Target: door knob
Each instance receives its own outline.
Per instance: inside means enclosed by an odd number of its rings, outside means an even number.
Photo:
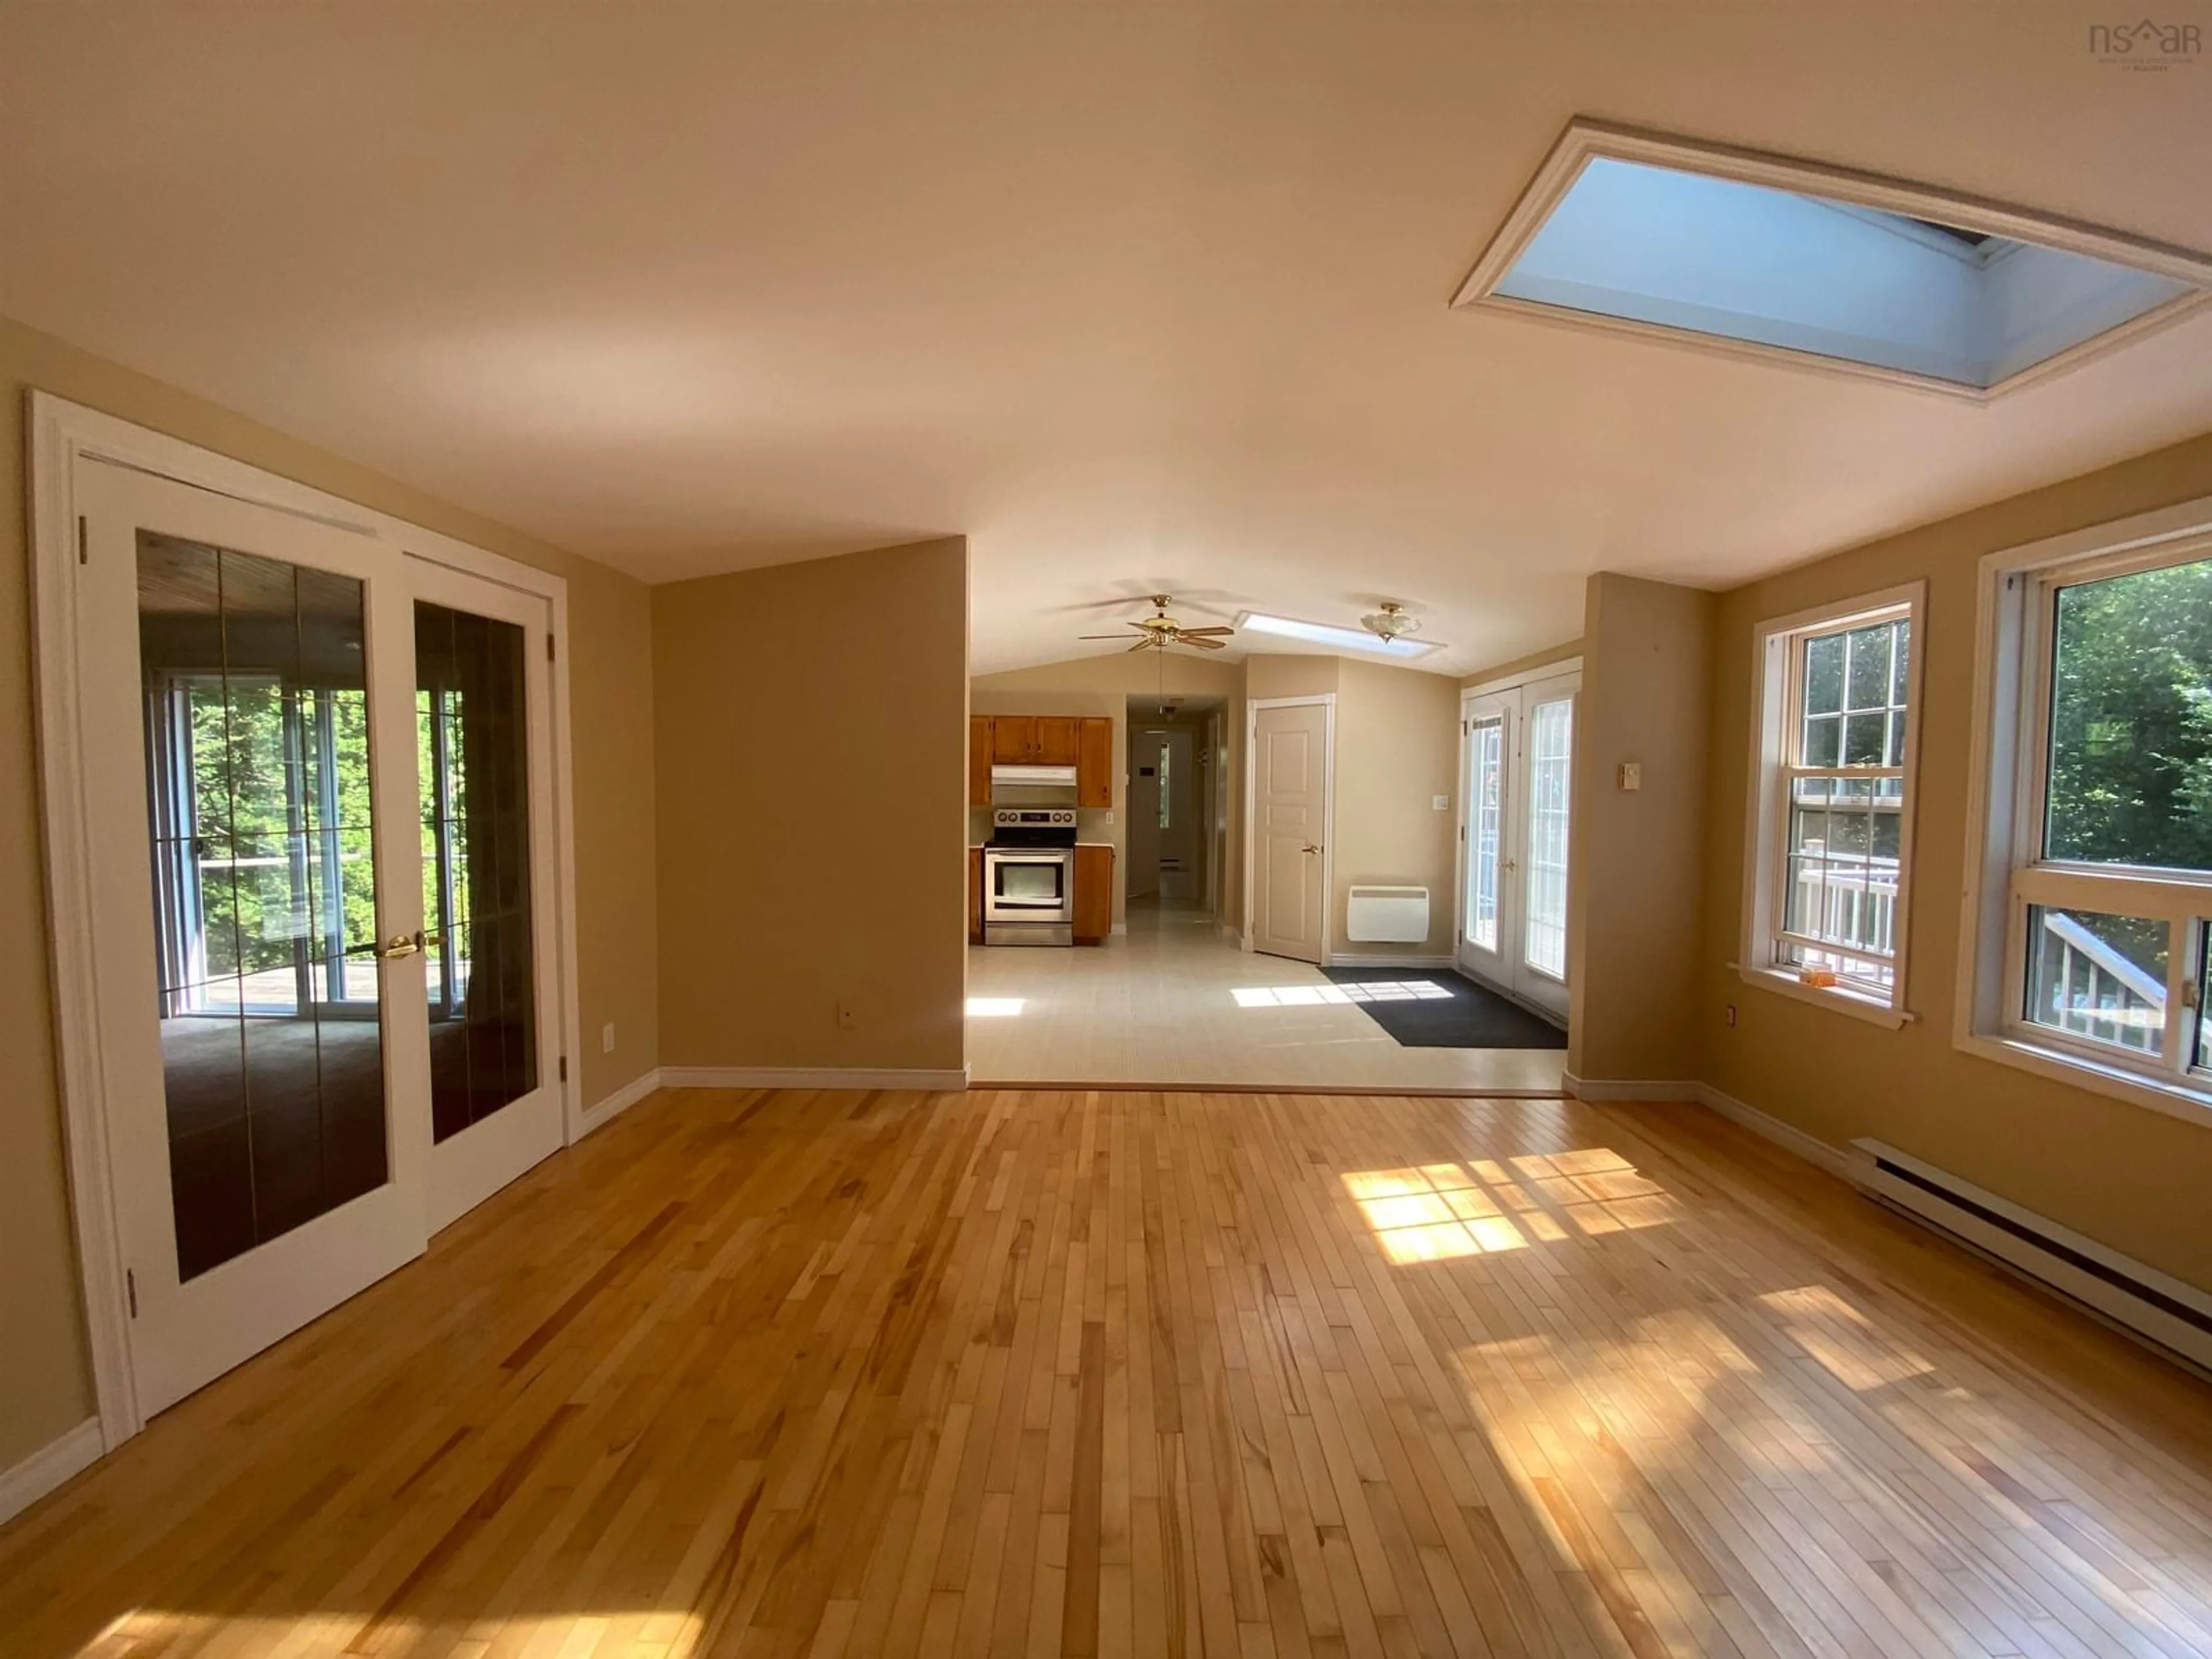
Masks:
[[[1302,853],[1308,854],[1318,854],[1322,849],[1318,845],[1308,844],[1302,847]]]

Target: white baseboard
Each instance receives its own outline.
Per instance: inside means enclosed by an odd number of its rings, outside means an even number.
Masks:
[[[1581,1100],[1593,1103],[1612,1102],[1635,1103],[1695,1102],[1701,1098],[1699,1083],[1685,1080],[1590,1079],[1562,1071],[1562,1085],[1568,1093]]]
[[[1850,1152],[1702,1082],[1696,1085],[1695,1099],[1708,1109],[1817,1166],[1855,1184],[1863,1185],[1861,1161]]]
[[[653,1068],[586,1109],[580,1119],[577,1139],[586,1136],[629,1108],[647,1097],[664,1085],[660,1068]]]
[[[100,1458],[106,1449],[97,1417],[89,1419],[10,1468],[0,1473],[0,1522],[4,1522],[52,1492]]]
[[[1370,954],[1337,951],[1326,954],[1322,966],[1368,967],[1435,970],[1449,969],[1455,966],[1455,959],[1449,956],[1379,953]]]
[[[663,1066],[659,1071],[660,1086],[671,1088],[768,1088],[961,1091],[968,1088],[968,1068],[964,1066],[956,1069],[757,1067],[710,1067]]]

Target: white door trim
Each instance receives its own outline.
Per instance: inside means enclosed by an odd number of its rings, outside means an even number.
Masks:
[[[76,647],[77,483],[81,464],[112,463],[390,544],[408,554],[542,595],[550,603],[558,879],[562,1054],[581,1056],[575,970],[574,817],[566,580],[213,452],[42,392],[28,395],[31,612],[47,890],[48,951],[68,1178],[102,1447],[110,1451],[143,1428],[130,1359],[128,1300],[114,1202],[91,939],[92,888]],[[562,1085],[564,1131],[571,1144],[585,1132],[578,1065]]]
[[[1289,696],[1248,700],[1244,763],[1243,948],[1250,951],[1254,937],[1254,867],[1257,838],[1254,829],[1256,804],[1256,730],[1259,713],[1263,709],[1318,705],[1324,709],[1323,757],[1327,783],[1324,793],[1321,962],[1328,962],[1331,950],[1334,894],[1333,865],[1334,851],[1334,811],[1337,775],[1334,749],[1336,693],[1329,692]]]

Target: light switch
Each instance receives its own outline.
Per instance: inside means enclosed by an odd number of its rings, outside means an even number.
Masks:
[[[1618,788],[1624,792],[1639,791],[1641,787],[1641,763],[1624,762],[1619,765]]]

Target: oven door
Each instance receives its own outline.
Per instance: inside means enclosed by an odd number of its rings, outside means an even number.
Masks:
[[[985,850],[985,921],[988,923],[1030,922],[1066,924],[1072,921],[1072,854],[1064,849]]]

